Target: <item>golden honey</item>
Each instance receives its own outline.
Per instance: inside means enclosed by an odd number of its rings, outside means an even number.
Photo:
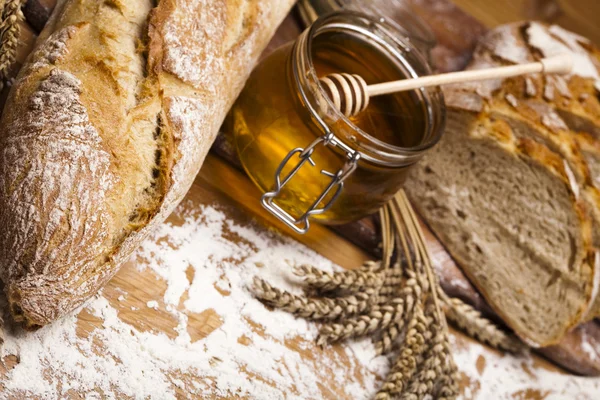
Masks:
[[[311,217],[326,223],[339,223],[351,221],[376,211],[396,193],[403,184],[407,170],[437,139],[443,122],[443,105],[439,91],[412,91],[372,98],[367,109],[348,120],[326,100],[317,78],[333,73],[346,72],[362,76],[368,84],[400,79],[418,73],[403,54],[414,58],[418,53],[414,48],[400,46],[392,40],[394,46],[387,47],[378,42],[379,36],[362,29],[364,24],[372,28],[373,21],[362,15],[341,13],[317,22],[295,42],[281,47],[264,60],[253,72],[232,110],[231,117],[237,151],[242,164],[253,181],[265,192],[277,190],[276,173],[284,158],[294,149],[305,149],[317,138],[332,133],[350,152],[322,142],[315,146],[309,161],[304,163],[280,189],[273,201],[296,220],[312,208],[321,208],[328,204],[339,188],[339,195],[326,211]],[[332,176],[349,164],[352,151],[360,156],[351,174],[345,179],[341,188],[336,184],[319,204],[314,204],[332,180]],[[280,172],[280,183],[301,160],[300,151],[291,156]],[[437,101],[439,111],[432,107],[432,99]],[[426,69],[426,64],[421,57],[419,66]],[[361,29],[352,29],[356,23]]]

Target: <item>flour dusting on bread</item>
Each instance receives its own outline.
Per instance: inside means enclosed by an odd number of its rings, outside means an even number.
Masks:
[[[52,276],[58,291],[72,291],[74,296],[85,295],[86,286],[76,284],[82,275],[95,266],[97,258],[102,256],[107,246],[105,197],[104,193],[109,190],[114,178],[109,171],[109,155],[104,149],[100,136],[89,120],[86,110],[79,100],[81,91],[80,82],[70,73],[54,69],[32,94],[27,113],[7,129],[14,133],[9,137],[1,137],[2,159],[0,170],[0,220],[5,228],[0,230],[1,260],[3,267],[0,271],[9,297],[18,296],[23,304],[18,308],[30,308],[29,324],[40,324],[71,308],[73,304],[67,299],[43,292],[44,280]],[[51,311],[41,305],[46,298],[51,298],[55,304]],[[17,219],[19,225],[7,229],[15,214],[23,217]],[[103,273],[92,275],[93,279],[103,279]],[[68,265],[67,269],[57,269],[61,265]],[[17,315],[19,310],[12,310]]]
[[[486,41],[480,46],[495,55],[509,62],[516,64],[531,62],[532,58],[530,54],[519,35],[515,34],[518,28],[513,25],[504,25],[492,30],[486,39]]]
[[[206,155],[230,106],[241,89],[251,69],[294,1],[196,0],[105,2],[82,0],[77,2],[61,1],[40,37],[48,39],[39,46],[17,79],[0,126],[4,161],[0,175],[1,259],[12,260],[2,273],[14,317],[33,328],[49,323],[82,303],[101,288],[155,226],[165,219],[189,189]]]
[[[545,57],[555,56],[565,54],[570,54],[574,59],[573,71],[570,74],[593,79],[597,81],[600,80],[600,76],[597,68],[591,58],[589,52],[580,43],[590,43],[587,39],[556,26],[547,27],[533,21],[526,30],[529,44],[542,52]]]
[[[75,27],[68,27],[51,35],[46,42],[45,42],[37,48],[32,57],[35,62],[29,66],[32,69],[40,68],[46,65],[54,64],[67,54],[69,50],[66,43],[71,36],[75,32]]]

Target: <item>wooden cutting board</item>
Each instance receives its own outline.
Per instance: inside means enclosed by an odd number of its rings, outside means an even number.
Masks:
[[[168,221],[173,224],[179,224],[190,209],[200,212],[204,206],[217,206],[230,219],[241,225],[252,224],[251,219],[255,219],[258,225],[251,225],[256,229],[265,232],[274,228],[287,233],[284,227],[261,208],[258,201],[259,193],[247,178],[235,168],[214,155],[210,155],[184,202],[186,211],[178,210]],[[539,380],[554,376],[570,388],[565,395],[570,398],[593,399],[600,389],[600,382],[565,375],[547,362],[534,356],[530,358],[514,359],[514,365],[522,364],[522,368],[505,371],[497,368],[500,361],[512,357],[499,355],[496,351],[481,346],[460,333],[452,331],[458,350],[464,352],[471,348],[478,353],[475,361],[477,373],[486,379],[486,383],[479,383],[477,375],[464,374],[461,386],[466,398],[475,398],[482,388],[502,384],[502,374],[511,373],[528,377],[532,385],[506,394],[511,397],[522,399],[540,399],[556,393],[554,382]],[[162,302],[166,285],[162,279],[149,270],[139,271],[135,262],[130,262],[120,271],[103,292],[103,296],[109,300],[110,306],[117,310],[120,319],[135,329],[143,331],[163,332],[171,336],[177,323]],[[335,379],[325,373],[321,374],[322,384],[321,397],[330,399],[353,398],[361,394],[347,390],[347,382],[360,381],[363,369],[354,370],[358,359],[340,357],[342,346],[335,346],[321,350],[311,343],[295,337],[284,345],[298,353],[307,366],[334,364],[346,372],[344,380]],[[316,225],[309,235],[292,237],[343,267],[352,269],[369,257],[364,251],[327,229]],[[203,312],[189,313],[188,331],[196,341],[203,341],[220,328],[222,319],[214,309],[208,309]],[[102,319],[93,316],[84,309],[77,317],[77,334],[82,338],[89,337],[91,333],[105,329]],[[289,19],[278,33],[277,40],[283,41],[295,30]],[[173,388],[181,399],[193,397],[188,391],[179,387],[177,382],[173,382]],[[9,355],[5,358],[6,368],[10,371],[19,361],[17,355]],[[231,397],[208,390],[194,397],[203,398]],[[2,393],[9,398],[26,398],[25,393],[15,390]],[[69,391],[65,398],[84,398],[85,393]],[[48,368],[47,373],[50,377],[61,375],[60,368]],[[188,375],[189,382],[202,381],[205,377]],[[149,301],[158,301],[156,309],[147,306]],[[27,27],[25,41],[34,31]],[[470,369],[463,365],[460,369],[464,371]]]

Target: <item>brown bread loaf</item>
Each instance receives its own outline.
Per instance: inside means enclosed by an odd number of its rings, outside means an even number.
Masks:
[[[59,2],[52,17],[41,34],[38,45],[17,78],[0,123],[0,273],[14,318],[29,328],[43,326],[83,303],[107,282],[154,226],[163,221],[183,197],[193,181],[226,113],[237,95],[256,60],[292,4],[292,0],[162,0],[157,4],[151,0],[120,1],[68,0]]]
[[[524,339],[534,345],[542,346],[557,343],[570,328],[587,319],[599,314],[594,305],[598,289],[598,246],[600,205],[597,186],[600,178],[592,166],[599,160],[597,151],[600,110],[597,94],[599,54],[589,41],[555,26],[550,27],[534,22],[509,25],[493,29],[480,44],[469,67],[474,69],[525,62],[564,52],[570,52],[575,59],[575,70],[567,77],[538,75],[454,86],[445,91],[449,108],[447,129],[441,142],[413,171],[406,187],[415,206],[495,311]]]

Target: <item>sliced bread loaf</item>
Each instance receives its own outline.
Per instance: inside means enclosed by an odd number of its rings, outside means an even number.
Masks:
[[[497,313],[525,340],[535,345],[545,346],[556,342],[572,327],[587,318],[600,314],[596,309],[598,257],[595,247],[600,241],[600,205],[597,185],[599,176],[592,166],[597,157],[599,120],[597,91],[599,55],[588,42],[559,28],[535,23],[521,23],[501,27],[489,33],[479,46],[469,67],[475,69],[530,61],[561,52],[570,52],[577,59],[574,75],[567,77],[534,76],[455,86],[446,90],[449,112],[446,133],[439,145],[414,168],[405,187],[418,210]],[[574,131],[575,126],[586,131]]]

